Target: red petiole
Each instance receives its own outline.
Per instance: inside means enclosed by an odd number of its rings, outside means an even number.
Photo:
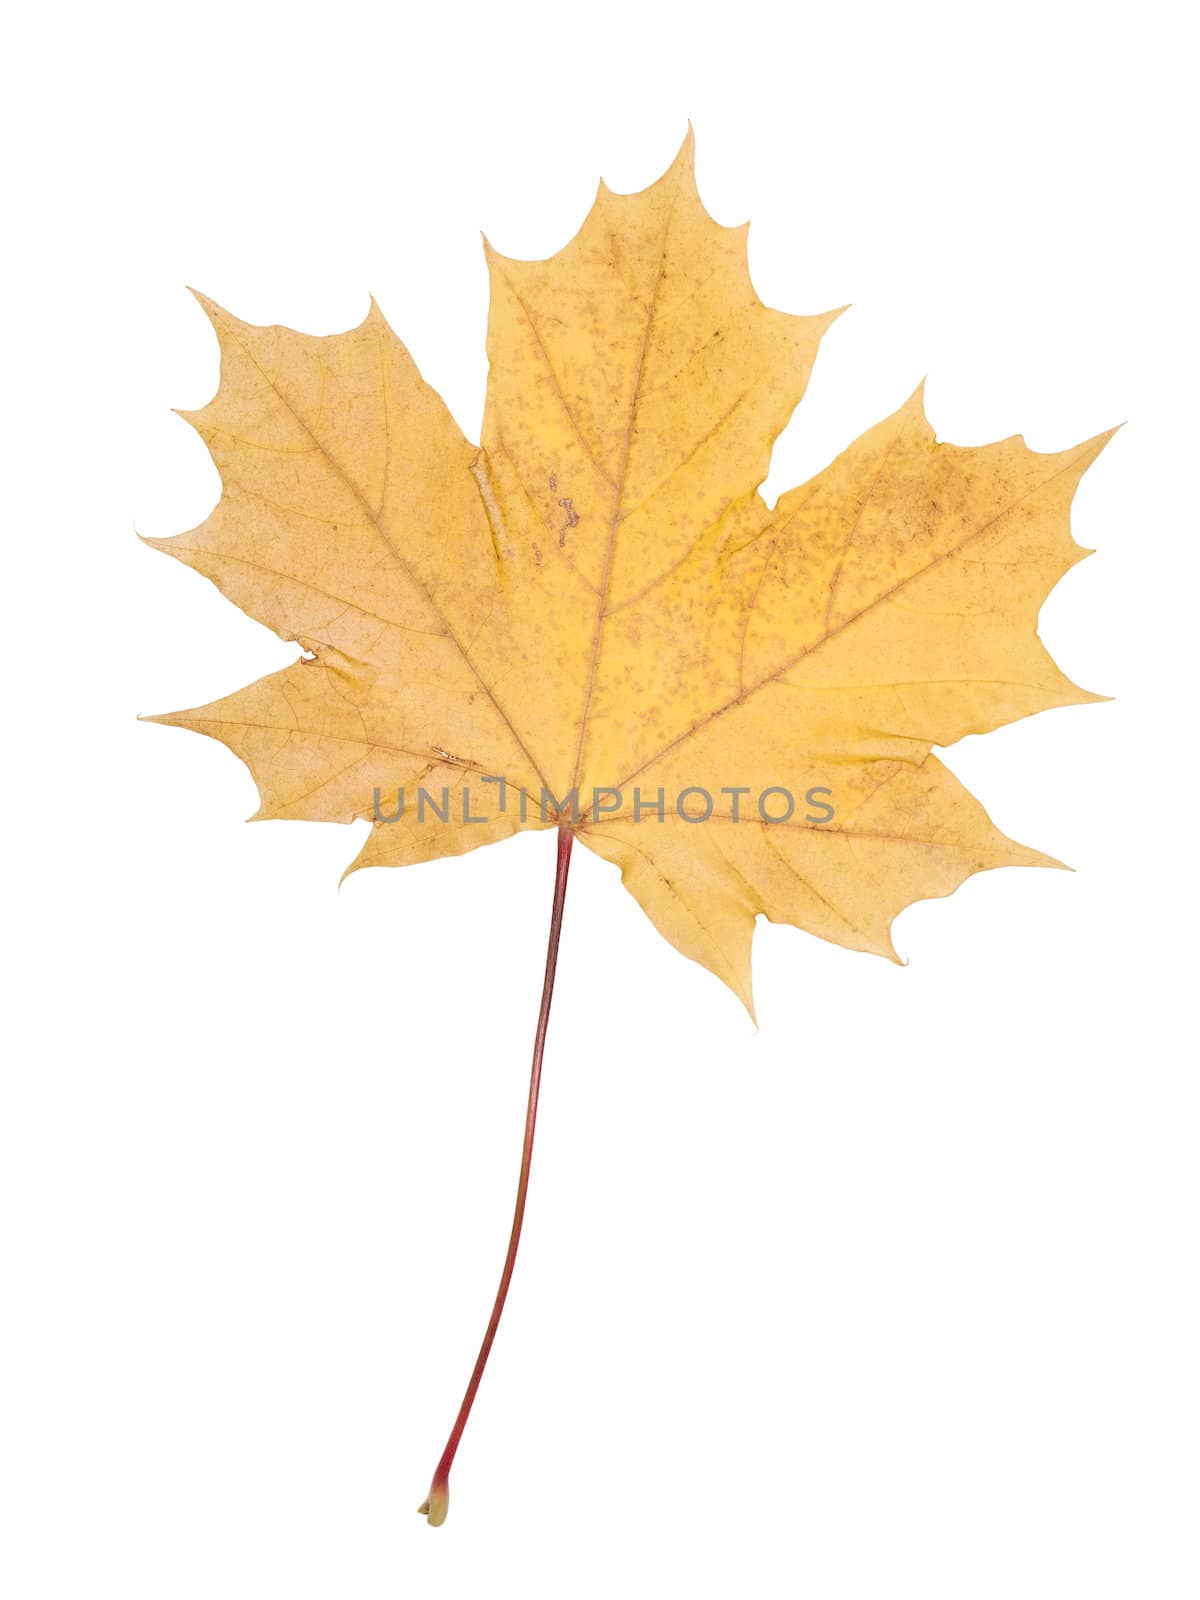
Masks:
[[[532,1157],[543,1056],[554,984],[573,834],[568,827],[559,828],[557,865],[543,989],[535,1038],[521,1160],[512,1227],[500,1281],[487,1327],[461,1404],[446,1445],[435,1470],[428,1496],[419,1509],[435,1527],[446,1519],[449,1500],[449,1475],[492,1347],[510,1285],[522,1229]]]

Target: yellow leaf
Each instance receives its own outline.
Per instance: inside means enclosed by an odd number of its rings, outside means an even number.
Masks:
[[[1004,837],[930,750],[1049,707],[1094,700],[1060,674],[1036,635],[1038,609],[1052,585],[1082,554],[1067,525],[1075,485],[1108,436],[1056,455],[1031,452],[1018,437],[977,449],[936,443],[918,394],[772,511],[759,495],[773,442],[804,392],[820,338],[838,313],[802,318],[763,307],[749,281],[745,230],[717,226],[696,195],[690,136],[667,174],[639,195],[600,192],[578,235],[547,262],[512,261],[490,250],[489,384],[481,448],[469,444],[373,303],[361,327],[324,339],[243,324],[202,298],[222,347],[219,394],[191,420],[209,445],[224,486],[216,511],[194,532],[153,543],[205,574],[242,608],[305,650],[296,664],[214,704],[161,718],[220,738],[251,767],[266,817],[374,823],[354,866],[405,864],[469,850],[527,827],[565,827],[610,862],[666,939],[721,977],[751,1006],[750,941],[759,913],[851,948],[893,956],[889,924],[913,900],[948,894],[971,873],[1003,864],[1054,864]]]

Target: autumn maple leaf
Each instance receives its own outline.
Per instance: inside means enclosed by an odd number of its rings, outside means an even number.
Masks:
[[[512,261],[490,250],[489,380],[481,446],[469,444],[373,303],[359,328],[322,338],[244,324],[202,298],[221,343],[220,392],[192,420],[222,475],[222,500],[201,528],[154,544],[203,573],[244,610],[305,650],[295,664],[211,705],[158,718],[220,738],[248,764],[261,794],[260,817],[373,822],[354,867],[397,866],[465,851],[530,827],[559,830],[553,930],[512,1244],[488,1336],[426,1509],[444,1518],[448,1469],[499,1317],[519,1233],[555,951],[573,839],[618,865],[626,886],[670,943],[720,976],[751,1007],[751,935],[759,913],[851,948],[893,956],[890,923],[913,900],[948,894],[975,871],[1048,859],[1006,838],[930,750],[1047,708],[1097,699],[1063,677],[1036,636],[1038,610],[1050,588],[1084,553],[1068,532],[1071,495],[1109,435],[1057,454],[1031,452],[1019,437],[976,449],[936,442],[918,394],[772,509],[759,495],[774,441],[804,392],[820,338],[838,313],[803,318],[763,307],[750,284],[744,229],[716,225],[698,200],[690,136],[665,176],[640,194],[616,195],[603,186],[577,236],[547,262]]]

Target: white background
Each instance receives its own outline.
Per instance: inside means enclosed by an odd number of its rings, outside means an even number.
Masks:
[[[3,1591],[14,1600],[328,1600],[753,1596],[757,1600],[1193,1600],[1200,1590],[1195,994],[1195,259],[1184,109],[1195,91],[1173,6],[728,6],[228,4],[27,7],[7,36],[4,632],[9,1008],[0,1154]],[[719,221],[751,219],[751,269],[766,302],[803,313],[854,303],[826,339],[807,398],[777,449],[768,498],[813,472],[927,376],[938,434],[964,444],[1023,431],[1034,448],[1061,449],[1127,418],[1076,499],[1075,535],[1100,553],[1066,578],[1043,612],[1043,635],[1068,674],[1115,703],[1054,712],[955,747],[947,759],[1006,831],[1078,869],[989,873],[899,919],[904,970],[763,925],[755,945],[758,1034],[728,992],[657,937],[607,864],[576,851],[526,1233],[507,1314],[454,1475],[450,1521],[434,1532],[416,1514],[482,1332],[507,1234],[554,861],[550,834],[336,887],[362,827],[240,823],[256,802],[249,776],[221,746],[134,717],[215,698],[295,655],[196,576],[137,544],[200,522],[219,490],[202,444],[170,408],[202,405],[217,381],[216,341],[183,284],[195,283],[244,318],[328,333],[360,319],[369,289],[472,437],[483,407],[486,287],[479,228],[507,254],[547,255],[575,231],[601,172],[615,188],[640,188],[666,167],[692,118],[702,196]]]

